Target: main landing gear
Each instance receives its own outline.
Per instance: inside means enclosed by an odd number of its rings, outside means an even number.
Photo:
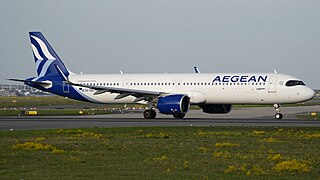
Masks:
[[[145,119],[155,119],[156,115],[156,111],[153,109],[148,109],[144,111],[143,115]]]
[[[278,119],[282,119],[283,117],[283,116],[280,112],[280,104],[274,104],[274,107],[276,111],[275,118]]]
[[[155,119],[156,117],[156,111],[152,108],[150,109],[148,109],[144,111],[143,115],[145,119]],[[173,114],[173,117],[176,119],[183,119],[185,116],[185,114]]]

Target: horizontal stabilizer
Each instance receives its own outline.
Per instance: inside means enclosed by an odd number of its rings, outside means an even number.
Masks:
[[[41,86],[45,88],[51,88],[52,86],[52,82],[50,81],[33,81],[29,80],[15,79],[6,79],[11,81],[22,82],[28,84],[36,84]]]

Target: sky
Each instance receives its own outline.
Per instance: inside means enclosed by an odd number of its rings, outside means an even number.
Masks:
[[[0,31],[1,35],[0,44],[0,84],[9,83],[6,78],[26,78],[36,76],[35,66],[28,34],[29,31],[41,31],[70,70],[76,73],[117,73],[121,70],[125,73],[193,73],[193,66],[197,66],[204,73],[220,73],[271,72],[275,69],[280,73],[290,74],[301,79],[309,86],[320,90],[320,0],[168,0],[33,0],[9,0],[0,2]]]

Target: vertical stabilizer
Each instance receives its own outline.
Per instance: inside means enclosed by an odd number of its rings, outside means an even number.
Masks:
[[[29,32],[30,39],[34,57],[36,65],[36,69],[38,77],[39,78],[47,76],[60,76],[60,73],[64,73],[62,74],[66,77],[68,77],[70,73],[62,61],[54,50],[49,43],[45,38],[41,32]],[[59,73],[57,68],[58,66],[61,72],[60,71]]]

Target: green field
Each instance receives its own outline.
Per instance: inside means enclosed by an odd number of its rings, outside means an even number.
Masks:
[[[39,109],[41,110],[36,110],[37,114],[35,115],[28,115],[26,114],[30,111],[18,110],[0,110],[0,116],[62,116],[81,115],[94,115],[105,114],[109,114],[112,112],[109,110],[100,109],[96,110],[86,110],[68,109],[57,109],[43,110]]]
[[[262,179],[315,179],[320,178],[320,128],[282,128],[224,127],[138,127],[134,128],[108,128],[49,130],[27,131],[0,131],[0,179],[127,179],[245,179],[257,178]]]
[[[87,103],[70,99],[65,99],[64,97],[56,96],[29,96],[23,97],[19,96],[11,97],[6,97],[2,96],[1,98],[0,96],[0,108],[22,107],[28,108],[38,106],[47,106],[66,105],[90,105],[90,103]]]
[[[110,105],[100,104],[96,104],[69,99],[63,97],[57,96],[39,96],[17,97],[19,96],[11,97],[0,97],[0,116],[14,116],[25,115],[24,111],[34,110],[38,112],[37,116],[43,116],[66,115],[88,115],[105,114],[109,114],[112,109],[124,109],[124,104],[116,104]],[[145,106],[141,105],[130,104],[125,107],[135,107],[139,108]],[[78,113],[82,110],[82,114]]]
[[[0,108],[4,108],[8,109],[13,108],[35,108],[33,107],[41,108],[50,109],[54,108],[58,106],[70,106],[70,107],[74,106],[74,109],[80,109],[84,107],[89,108],[96,108],[100,109],[111,108],[124,108],[124,104],[98,104],[80,101],[62,97],[60,96],[26,96],[24,97],[20,96],[6,97],[0,96]],[[133,104],[128,104],[127,107],[144,107],[143,105]]]

